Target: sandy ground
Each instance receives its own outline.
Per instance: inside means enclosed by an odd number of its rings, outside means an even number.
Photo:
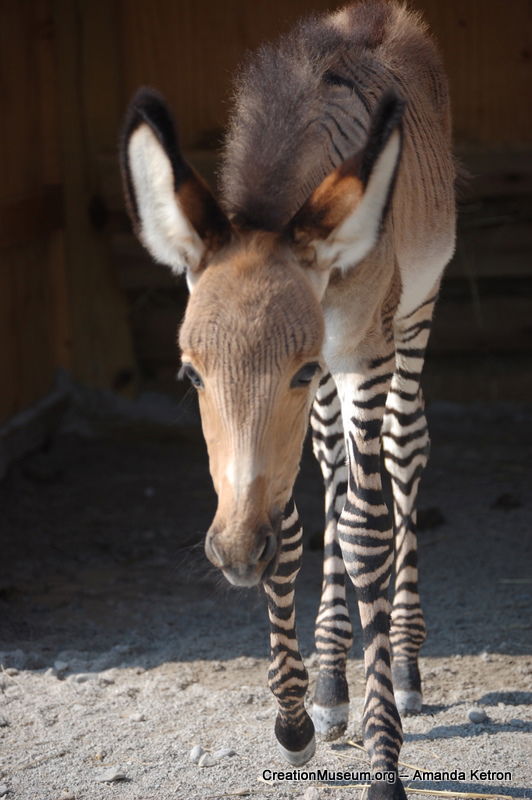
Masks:
[[[318,780],[263,782],[264,770],[287,770],[276,751],[273,729],[276,705],[266,685],[268,634],[264,601],[259,590],[233,590],[215,574],[203,555],[201,540],[215,506],[199,432],[166,430],[86,439],[73,435],[59,437],[50,448],[15,465],[0,488],[2,555],[0,582],[0,795],[12,800],[156,800],[234,797],[275,800],[286,798],[359,798],[361,790]],[[421,666],[426,693],[422,714],[404,720],[405,742],[402,754],[406,786],[532,799],[532,574],[532,416],[515,408],[483,410],[441,407],[431,411],[433,453],[420,498],[422,530],[420,534],[421,589],[429,631]],[[298,587],[299,637],[313,687],[317,671],[312,628],[319,601],[321,553],[315,548],[321,526],[321,490],[317,466],[306,452],[296,494],[308,542]],[[363,673],[358,642],[349,665],[352,707],[349,735],[336,743],[320,743],[308,769],[365,770],[365,753],[348,743],[360,742],[359,715],[363,693]],[[224,747],[235,751],[205,768],[190,762],[189,752],[196,743],[212,753]],[[430,783],[414,779],[416,769],[465,771],[465,779]],[[472,705],[487,713],[486,721],[474,725],[467,716]],[[486,770],[511,772],[511,780],[481,777]],[[109,781],[114,772],[125,779]]]

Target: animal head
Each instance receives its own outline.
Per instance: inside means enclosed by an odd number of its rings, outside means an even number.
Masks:
[[[179,274],[185,273],[191,295],[179,337],[184,372],[198,391],[203,431],[208,449],[211,475],[218,498],[218,508],[205,542],[206,554],[233,584],[254,585],[274,570],[279,549],[282,514],[296,478],[312,400],[324,368],[321,357],[324,328],[320,303],[333,269],[346,270],[360,262],[375,245],[391,192],[401,147],[400,121],[403,106],[395,96],[385,96],[376,113],[366,147],[326,177],[282,231],[243,228],[226,215],[206,185],[182,157],[171,115],[162,98],[152,90],[140,90],[132,101],[124,130],[121,157],[127,204],[137,235],[154,258]]]

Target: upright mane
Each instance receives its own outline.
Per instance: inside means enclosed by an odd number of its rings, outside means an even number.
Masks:
[[[302,202],[331,168],[353,153],[363,143],[369,104],[362,102],[344,61],[362,61],[383,43],[396,7],[392,7],[384,0],[376,0],[360,6],[352,6],[334,15],[313,16],[304,20],[276,43],[263,46],[247,60],[237,77],[233,110],[225,145],[221,175],[221,188],[226,209],[241,225],[275,231],[283,228]],[[334,124],[327,120],[326,107],[336,89],[353,92],[353,113],[363,123],[351,131],[345,152],[326,157],[333,136],[339,136]]]

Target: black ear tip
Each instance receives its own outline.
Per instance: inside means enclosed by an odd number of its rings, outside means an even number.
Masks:
[[[388,89],[382,95],[373,115],[366,145],[364,149],[360,171],[360,176],[364,184],[368,181],[375,162],[395,130],[401,131],[401,123],[406,107],[406,103],[394,89]]]
[[[406,109],[406,101],[398,95],[396,91],[392,89],[388,89],[383,93],[374,116],[374,124],[376,128],[382,131],[387,131],[391,133],[401,122]]]
[[[137,90],[130,103],[130,109],[143,117],[156,117],[162,114],[170,116],[170,112],[162,94],[154,88],[148,87],[142,87]]]
[[[406,101],[398,95],[396,91],[392,89],[388,89],[383,94],[379,102],[374,118],[375,122],[381,129],[386,128],[390,130],[394,129],[402,120],[406,107]]]
[[[124,136],[129,137],[140,124],[146,122],[160,137],[161,133],[165,139],[169,136],[175,139],[176,135],[174,120],[170,110],[161,93],[150,87],[143,87],[137,90],[130,103],[126,116],[124,127]]]

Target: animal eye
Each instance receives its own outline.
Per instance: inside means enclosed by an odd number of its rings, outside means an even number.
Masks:
[[[301,367],[292,379],[290,386],[293,388],[303,387],[309,385],[316,373],[320,368],[319,362],[310,362]]]
[[[197,388],[203,388],[203,382],[201,377],[197,371],[189,364],[183,364],[178,374],[178,378],[182,379],[186,377],[189,379],[193,386]]]

